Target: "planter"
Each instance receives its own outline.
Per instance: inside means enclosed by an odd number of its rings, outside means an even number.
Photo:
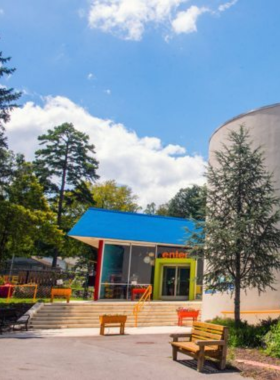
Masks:
[[[53,298],[56,296],[58,296],[66,298],[68,304],[70,302],[70,298],[72,293],[72,289],[70,288],[52,288],[51,291],[51,302],[53,302]]]
[[[127,319],[127,316],[125,315],[101,315],[103,316],[99,316],[100,324],[104,324],[104,323],[108,324],[121,323],[125,323]]]
[[[0,285],[0,298],[8,298],[8,294],[10,298],[11,297],[12,297],[14,290],[14,286],[8,283],[4,285]]]
[[[199,310],[179,310],[177,311],[178,319],[178,325],[181,326],[182,326],[183,319],[193,319],[193,321],[196,321],[198,317],[199,313]]]
[[[105,331],[105,327],[119,327],[120,329],[120,334],[123,335],[124,335],[125,324],[127,319],[127,316],[125,315],[101,315],[103,316],[99,316],[100,324],[100,335],[104,335]]]

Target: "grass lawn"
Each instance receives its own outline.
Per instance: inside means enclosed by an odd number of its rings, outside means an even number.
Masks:
[[[11,298],[7,303],[7,299],[5,298],[0,298],[0,305],[3,304],[23,303],[32,303],[41,302],[48,303],[50,302],[50,298],[39,298],[34,301],[33,300],[32,298]],[[54,303],[57,302],[66,302],[66,299],[64,298],[55,298]],[[85,301],[83,298],[71,297],[70,300],[75,301]]]

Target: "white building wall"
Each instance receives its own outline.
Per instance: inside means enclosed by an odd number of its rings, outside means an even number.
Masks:
[[[222,149],[222,144],[227,144],[229,131],[234,130],[238,131],[240,124],[249,129],[253,143],[253,147],[262,146],[265,153],[265,161],[268,171],[274,172],[275,187],[278,195],[280,198],[280,104],[270,106],[265,107],[239,116],[231,120],[215,131],[210,140],[209,147],[209,161],[214,167],[217,163],[214,152]],[[277,281],[275,285],[276,291],[268,290],[260,296],[256,290],[247,290],[247,295],[243,292],[241,296],[241,310],[253,310],[280,309],[280,271],[276,275]],[[234,298],[227,294],[217,293],[213,295],[209,294],[203,294],[202,316],[202,320],[210,319],[218,315],[221,316],[222,311],[234,311]]]

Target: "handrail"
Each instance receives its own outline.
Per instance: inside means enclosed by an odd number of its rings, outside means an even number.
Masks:
[[[138,313],[142,310],[144,306],[146,301],[150,302],[151,298],[152,290],[152,285],[149,285],[146,289],[144,293],[137,303],[134,307],[133,309],[133,313],[135,320],[134,326],[137,327],[138,323]]]

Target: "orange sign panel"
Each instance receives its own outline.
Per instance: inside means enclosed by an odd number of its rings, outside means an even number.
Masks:
[[[186,258],[188,257],[188,253],[185,252],[181,252],[177,250],[174,252],[163,252],[161,255],[162,258]]]

